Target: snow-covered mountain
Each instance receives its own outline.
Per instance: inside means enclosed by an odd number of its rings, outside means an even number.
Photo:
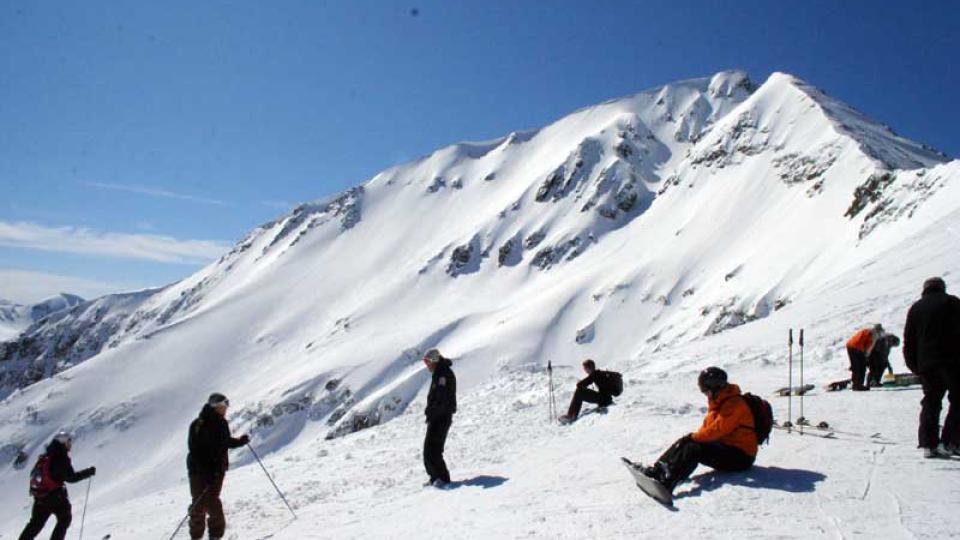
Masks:
[[[944,249],[960,217],[960,163],[904,138],[793,76],[776,73],[758,87],[739,71],[668,85],[578,111],[539,130],[516,132],[495,141],[451,145],[419,160],[393,168],[338,196],[301,205],[288,215],[257,228],[214,264],[166,288],[98,298],[47,317],[1,348],[0,461],[23,451],[31,455],[60,427],[76,430],[82,457],[109,456],[112,473],[97,481],[101,504],[119,509],[149,486],[174,490],[183,475],[183,430],[208,392],[224,391],[235,405],[233,428],[253,431],[258,446],[297,461],[317,445],[357,445],[340,437],[397,419],[401,426],[414,421],[427,379],[418,357],[432,346],[455,358],[462,394],[509,402],[516,392],[523,394],[505,414],[522,417],[535,400],[533,376],[549,359],[558,366],[577,366],[585,356],[614,365],[639,380],[695,372],[706,362],[736,365],[760,382],[779,365],[780,330],[795,317],[829,332],[809,334],[812,356],[842,377],[842,333],[865,320],[882,320],[895,329],[922,278],[960,271],[957,251]],[[0,468],[3,493],[18,493],[23,473]],[[18,519],[11,503],[0,511],[0,523]],[[712,359],[708,352],[725,344],[729,359]],[[316,500],[302,484],[298,486],[302,506]],[[171,506],[164,515],[173,519],[182,508]]]
[[[0,341],[11,339],[32,324],[52,313],[78,305],[84,302],[83,298],[71,294],[61,293],[32,305],[19,304],[0,299]]]

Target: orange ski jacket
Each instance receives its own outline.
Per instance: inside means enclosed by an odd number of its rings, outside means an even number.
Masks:
[[[859,331],[847,342],[846,347],[868,354],[872,348],[874,343],[874,334],[870,328],[864,328]]]
[[[697,442],[717,442],[738,448],[751,456],[757,456],[758,446],[753,415],[745,400],[741,396],[741,391],[738,385],[729,384],[718,392],[715,398],[709,399],[708,411],[699,430],[692,434],[692,439]]]

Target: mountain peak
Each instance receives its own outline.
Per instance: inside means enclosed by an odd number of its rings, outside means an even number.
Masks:
[[[822,113],[831,123],[836,131],[856,142],[863,153],[887,169],[899,169],[910,170],[929,167],[950,161],[946,155],[927,145],[909,140],[896,134],[890,127],[876,121],[842,101],[830,96],[822,90],[791,74],[780,72],[774,72],[762,87],[781,89],[790,88],[800,92],[818,106]]]

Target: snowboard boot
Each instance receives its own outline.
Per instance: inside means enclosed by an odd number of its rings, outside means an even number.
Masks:
[[[668,475],[668,470],[666,465],[662,462],[658,461],[651,466],[646,466],[641,468],[642,474],[666,486],[668,486],[666,482]],[[672,491],[669,487],[668,490]]]
[[[950,454],[945,448],[942,444],[938,446],[933,448],[923,448],[923,456],[925,459],[946,458],[950,457]]]
[[[960,446],[941,443],[937,448],[939,452],[948,456],[955,457],[960,456]]]
[[[439,489],[443,489],[449,485],[449,482],[439,478],[438,478],[433,481],[431,485],[435,488]]]

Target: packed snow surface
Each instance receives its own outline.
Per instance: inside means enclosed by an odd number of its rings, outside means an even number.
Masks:
[[[253,443],[298,513],[294,521],[247,450],[236,450],[224,490],[230,538],[454,538],[821,537],[946,538],[960,530],[958,462],[921,460],[915,442],[920,393],[916,387],[860,393],[824,393],[821,385],[847,376],[844,341],[863,324],[880,322],[897,335],[925,277],[941,275],[954,290],[960,273],[960,163],[905,138],[804,82],[779,72],[758,87],[739,71],[671,84],[578,111],[542,129],[513,133],[499,140],[457,144],[385,172],[340,195],[309,203],[255,230],[216,263],[169,287],[95,299],[48,316],[0,350],[0,538],[14,538],[28,517],[27,470],[11,464],[21,451],[32,461],[59,428],[75,431],[75,465],[97,465],[85,527],[91,538],[168,538],[189,504],[184,464],[186,429],[210,391],[224,391],[234,404],[229,417],[235,433],[252,432]],[[676,438],[697,428],[707,403],[696,389],[696,374],[706,365],[720,365],[745,390],[769,396],[781,421],[787,418],[787,401],[771,394],[787,383],[787,329],[805,329],[804,378],[819,388],[804,399],[804,415],[845,431],[834,440],[776,432],[750,473],[718,474],[702,469],[677,490],[677,510],[670,513],[639,492],[618,457],[650,462]],[[418,358],[434,345],[453,358],[461,394],[446,454],[455,482],[452,490],[424,489],[421,451],[427,375]],[[562,428],[548,418],[546,362],[551,361],[561,409],[565,408],[584,357],[625,374],[626,388],[613,407]],[[76,516],[83,502],[83,485],[72,488]],[[891,355],[896,371],[905,371],[897,348]]]

